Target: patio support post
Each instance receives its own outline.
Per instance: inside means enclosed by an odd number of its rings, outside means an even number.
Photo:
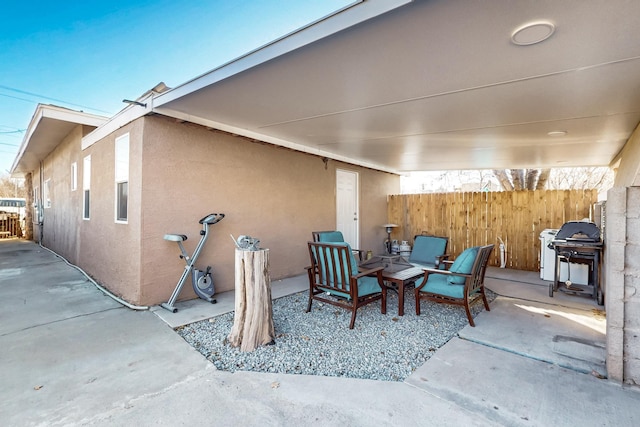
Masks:
[[[235,256],[235,310],[234,323],[228,339],[229,343],[235,347],[240,346],[241,351],[252,351],[259,346],[274,343],[275,333],[274,328],[269,270],[269,249],[252,250],[236,249]]]

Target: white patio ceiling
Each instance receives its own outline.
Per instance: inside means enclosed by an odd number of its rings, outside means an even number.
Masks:
[[[378,7],[397,7],[402,1],[367,0],[323,21],[154,98],[153,111],[316,154],[396,172],[452,169],[535,168],[608,165],[616,156],[640,120],[640,0],[555,0],[413,1],[382,14]],[[546,20],[556,25],[555,33],[544,42],[527,46],[517,46],[509,40],[514,30],[528,22]],[[548,135],[555,131],[565,131],[565,135]]]

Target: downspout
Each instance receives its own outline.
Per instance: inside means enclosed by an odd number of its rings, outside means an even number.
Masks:
[[[43,161],[40,161],[39,182],[39,186],[38,199],[36,202],[36,218],[38,226],[39,232],[39,243],[42,247],[43,239],[43,230],[44,216],[42,200],[44,188],[44,177],[43,179],[44,168]]]
[[[34,223],[34,210],[35,202],[33,196],[34,196],[33,189],[33,183],[34,171],[30,171],[25,175],[26,197],[26,201],[24,223],[25,228],[23,232],[23,237],[27,240],[33,241],[34,239],[33,229]]]

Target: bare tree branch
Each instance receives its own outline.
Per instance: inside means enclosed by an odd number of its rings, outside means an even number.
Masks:
[[[534,190],[535,188],[535,184],[540,171],[537,169],[527,169],[526,172],[526,189],[529,190]]]
[[[23,180],[19,179],[13,179],[8,174],[0,177],[0,197],[13,198],[13,197],[24,198],[26,197],[26,191]]]
[[[508,191],[513,191],[513,186],[508,177],[506,170],[502,169],[500,170],[494,169],[493,172],[494,175],[499,182],[503,189],[503,190]]]
[[[541,190],[545,189],[547,181],[548,181],[551,170],[549,169],[542,169],[539,175],[537,184],[535,188],[537,190]]]
[[[607,173],[602,173],[600,174],[596,173],[592,173],[592,178],[595,174],[596,177],[595,182],[590,183],[592,188],[600,189],[602,188],[609,177],[608,178]]]
[[[593,168],[560,168],[551,170],[549,178],[548,187],[554,189],[596,189],[600,191],[610,188],[613,184],[613,173],[609,168],[603,167],[595,167]]]
[[[584,167],[580,168],[527,169],[526,174],[524,169],[500,169],[476,171],[454,171],[424,172],[425,176],[420,192],[436,191],[443,192],[460,190],[467,191],[478,191],[478,188],[485,189],[488,182],[498,182],[502,190],[507,191],[522,190],[526,188],[530,190],[541,190],[548,189],[552,190],[573,189],[595,189],[599,191],[605,191],[613,186],[614,174],[611,169],[604,167]]]
[[[522,169],[510,169],[511,176],[514,189],[514,190],[518,191],[523,189],[524,177],[524,170]]]

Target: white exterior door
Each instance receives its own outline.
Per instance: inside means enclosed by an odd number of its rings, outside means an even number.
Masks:
[[[344,170],[337,170],[336,181],[337,190],[336,192],[337,224],[336,229],[342,232],[346,241],[354,248],[359,248],[359,210],[358,203],[359,199],[358,186],[358,173]]]

